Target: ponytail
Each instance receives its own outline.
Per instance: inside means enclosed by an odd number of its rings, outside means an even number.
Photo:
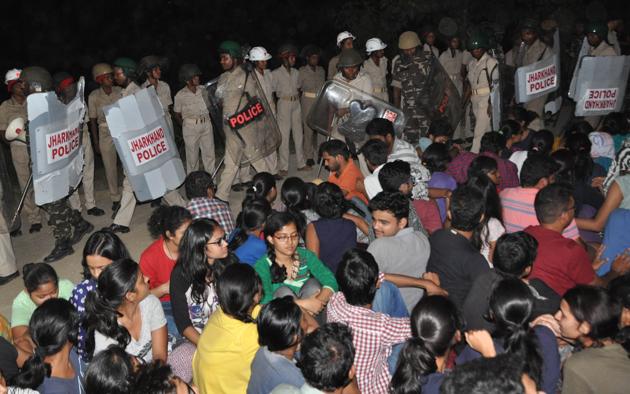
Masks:
[[[36,347],[34,354],[24,362],[24,364],[19,374],[13,377],[11,384],[20,388],[36,390],[43,382],[45,378],[50,376],[51,372],[51,368],[50,364],[44,362],[43,356],[40,353]]]
[[[422,393],[422,385],[426,383],[426,376],[437,371],[436,356],[429,348],[423,339],[416,337],[410,339],[405,343],[400,355],[394,375],[392,376],[390,393],[395,394],[403,394]]]

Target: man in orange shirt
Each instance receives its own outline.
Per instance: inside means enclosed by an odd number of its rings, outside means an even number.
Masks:
[[[368,201],[366,197],[357,187],[358,182],[362,183],[364,178],[361,172],[352,159],[346,143],[340,140],[333,139],[323,143],[320,147],[319,153],[323,160],[326,168],[330,173],[328,182],[338,185],[342,190],[346,199],[350,200],[354,197],[361,199],[366,205]]]

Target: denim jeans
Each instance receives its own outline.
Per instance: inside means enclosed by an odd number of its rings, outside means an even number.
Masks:
[[[378,312],[386,314],[392,317],[410,317],[403,299],[399,290],[393,283],[386,281],[382,281],[380,287],[377,291],[372,304],[372,310]],[[394,374],[395,371],[400,352],[404,343],[393,345],[392,352],[388,359],[388,366],[390,373]]]
[[[181,334],[178,331],[174,318],[172,308],[170,301],[161,301],[161,303],[167,323],[168,334],[177,339],[181,338]]]

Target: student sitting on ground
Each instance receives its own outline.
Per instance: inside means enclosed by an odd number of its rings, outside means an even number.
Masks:
[[[189,199],[186,209],[191,213],[194,219],[201,218],[207,218],[215,220],[219,223],[226,233],[229,234],[234,230],[234,222],[229,205],[225,202],[215,197],[215,187],[211,175],[204,171],[194,171],[187,176],[185,183],[186,194]]]

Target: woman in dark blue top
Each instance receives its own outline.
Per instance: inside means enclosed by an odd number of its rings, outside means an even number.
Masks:
[[[265,222],[272,211],[270,204],[267,199],[259,198],[247,199],[243,202],[242,210],[237,219],[237,227],[232,234],[229,245],[229,250],[233,252],[239,258],[240,262],[253,266],[258,259],[265,255],[267,251],[267,247],[265,242],[261,237]]]
[[[402,394],[421,393],[438,394],[445,375],[446,364],[453,346],[460,340],[462,323],[457,307],[448,298],[441,296],[424,296],[414,308],[411,315],[411,328],[413,337],[406,342],[401,352],[396,370],[390,384],[390,393],[395,394]]]

